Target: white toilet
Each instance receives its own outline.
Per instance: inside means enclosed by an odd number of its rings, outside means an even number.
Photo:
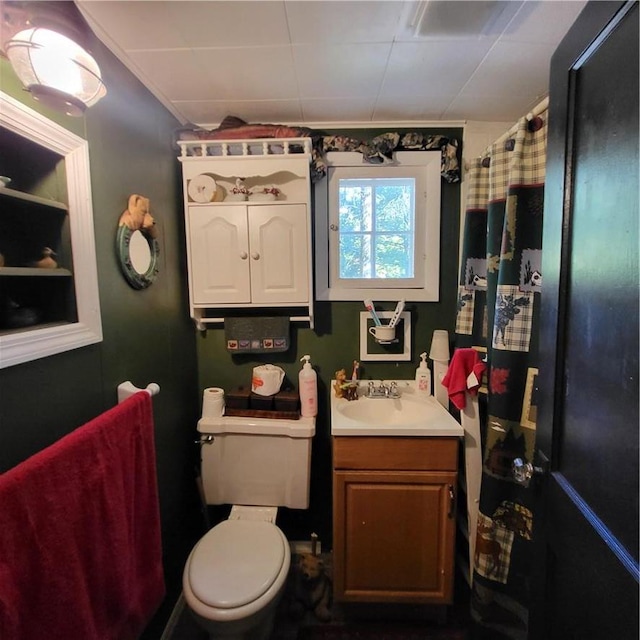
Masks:
[[[311,452],[311,444],[315,431],[315,417],[296,420],[224,417],[203,418],[197,423],[201,437],[201,476],[206,503],[211,505],[228,504],[233,505],[228,519],[213,527],[195,546],[187,560],[183,574],[183,594],[187,605],[198,622],[210,635],[211,639],[266,640],[270,636],[277,606],[284,589],[290,565],[290,548],[285,536],[275,523],[278,506],[303,509],[308,508]]]

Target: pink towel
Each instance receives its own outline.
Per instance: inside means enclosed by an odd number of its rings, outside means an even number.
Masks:
[[[139,636],[163,599],[165,590],[161,558],[161,546],[151,397],[146,393],[138,393],[0,476],[0,638],[10,640],[133,640]]]
[[[448,394],[451,401],[460,411],[466,407],[466,391],[475,396],[480,386],[483,374],[486,368],[485,364],[481,360],[479,354],[476,350],[469,348],[456,349],[454,353],[446,374],[442,380],[442,385],[448,389]],[[469,377],[473,374],[472,378]]]

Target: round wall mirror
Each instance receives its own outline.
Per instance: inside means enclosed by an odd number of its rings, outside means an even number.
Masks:
[[[132,230],[125,225],[120,225],[118,228],[116,245],[121,268],[128,283],[135,289],[142,289],[151,285],[157,276],[159,248],[157,240],[139,230]]]

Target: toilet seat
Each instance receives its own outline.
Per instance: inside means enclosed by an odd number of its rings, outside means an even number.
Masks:
[[[193,595],[204,605],[218,609],[234,609],[256,601],[265,594],[281,574],[286,555],[289,551],[286,540],[277,526],[269,522],[240,520],[226,520],[217,525],[202,538],[192,552],[188,565],[188,579]]]

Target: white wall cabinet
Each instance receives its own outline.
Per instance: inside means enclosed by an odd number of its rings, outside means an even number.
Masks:
[[[311,154],[310,139],[278,140],[271,139],[255,141],[181,141],[183,178],[191,315],[199,329],[224,321],[225,309],[237,314],[240,309],[270,308],[273,315],[286,314],[292,321],[307,321],[313,329],[313,302],[310,189],[309,165]],[[242,178],[246,188],[256,194],[266,187],[275,186],[280,192],[275,200],[235,200],[232,192],[238,178]],[[203,183],[203,176],[207,185],[206,203],[193,185]]]
[[[307,304],[309,300],[308,271],[309,254],[307,248],[308,225],[307,208],[302,204],[242,205],[228,205],[191,206],[188,210],[188,225],[193,305],[204,306],[244,303],[258,305],[294,305]]]

